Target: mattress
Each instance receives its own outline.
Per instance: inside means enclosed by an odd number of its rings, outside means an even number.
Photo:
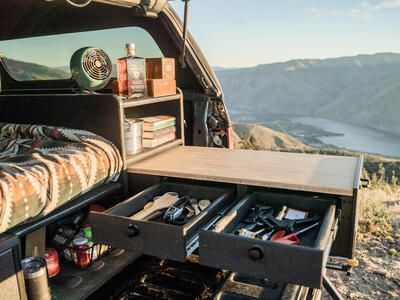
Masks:
[[[76,197],[99,185],[118,180],[123,164],[119,150],[110,142],[99,136],[87,131],[41,125],[31,125],[0,123],[0,233],[18,224],[36,217],[45,215]]]

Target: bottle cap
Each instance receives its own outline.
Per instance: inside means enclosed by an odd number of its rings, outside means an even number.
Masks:
[[[88,243],[88,239],[84,237],[77,237],[77,238],[73,240],[73,244],[76,246],[80,246],[84,245]]]
[[[128,54],[135,54],[136,48],[135,49],[135,44],[133,43],[126,43],[126,49]]]
[[[92,238],[92,232],[91,227],[86,227],[82,230],[84,231],[84,236],[89,240],[93,239]]]

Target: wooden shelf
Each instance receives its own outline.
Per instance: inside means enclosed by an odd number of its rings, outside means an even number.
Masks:
[[[144,148],[142,152],[132,155],[127,155],[127,161],[128,165],[135,162],[139,161],[154,155],[165,151],[177,146],[182,145],[183,145],[183,140],[181,139],[178,139],[171,141],[154,148]]]
[[[184,145],[184,131],[183,122],[184,118],[183,109],[183,101],[182,94],[178,88],[177,94],[168,96],[151,98],[153,97],[148,97],[140,99],[124,99],[120,97],[121,105],[125,109],[124,113],[126,118],[139,119],[146,116],[159,115],[171,115],[176,117],[176,135],[177,139],[166,143],[155,148],[144,148],[142,152],[132,155],[125,155],[126,160],[125,161],[127,165],[131,164],[180,145]],[[134,109],[126,109],[134,107]]]
[[[121,97],[120,98],[123,104],[123,107],[126,108],[139,106],[153,104],[157,103],[171,101],[178,100],[182,99],[180,94],[176,94],[174,95],[167,96],[161,97],[157,97],[155,98],[149,97],[138,99],[125,99]]]
[[[108,254],[99,260],[104,264],[102,268],[97,271],[90,266],[85,270],[81,270],[73,264],[61,258],[60,260],[61,266],[61,271],[59,275],[49,279],[49,284],[51,289],[52,295],[55,299],[73,300],[74,299],[85,299],[99,289],[111,279],[121,273],[124,269],[135,261],[141,254],[131,251],[126,251],[117,257],[112,254],[115,253],[119,250],[113,250]],[[77,278],[83,281],[74,288],[70,288],[68,280]]]

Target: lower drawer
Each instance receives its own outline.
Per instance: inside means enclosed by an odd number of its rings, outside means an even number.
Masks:
[[[235,205],[232,209],[217,225],[214,230],[201,230],[200,235],[200,263],[207,266],[225,269],[274,281],[298,284],[316,288],[320,288],[322,283],[322,277],[336,228],[336,205],[334,200],[317,198],[267,193],[255,193],[246,197]],[[309,212],[316,216],[320,216],[319,225],[311,230],[299,235],[300,244],[292,245],[280,243],[269,240],[264,240],[240,236],[235,234],[239,228],[243,227],[243,220],[248,215],[249,209],[258,204],[273,207],[276,213],[284,206]]]
[[[110,209],[104,212],[92,212],[90,217],[93,235],[93,239],[95,243],[111,245],[113,247],[133,250],[138,253],[147,254],[161,258],[165,258],[183,262],[186,258],[195,248],[192,242],[198,238],[198,232],[202,227],[207,225],[220,210],[227,206],[232,199],[234,191],[227,189],[176,183],[164,183],[159,185],[153,186]],[[198,215],[190,219],[188,223],[182,226],[167,224],[159,220],[134,220],[129,217],[142,210],[145,205],[154,199],[154,197],[162,195],[167,192],[177,192],[180,196],[187,195],[197,199],[207,199],[211,201],[211,205],[209,206]]]

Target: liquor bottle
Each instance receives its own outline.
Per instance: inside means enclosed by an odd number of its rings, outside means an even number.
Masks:
[[[130,98],[141,98],[146,96],[146,63],[144,58],[139,57],[135,56],[135,45],[132,43],[127,43],[126,46],[127,56],[119,59],[118,58],[117,65],[118,93],[122,96],[126,96],[126,95]]]

